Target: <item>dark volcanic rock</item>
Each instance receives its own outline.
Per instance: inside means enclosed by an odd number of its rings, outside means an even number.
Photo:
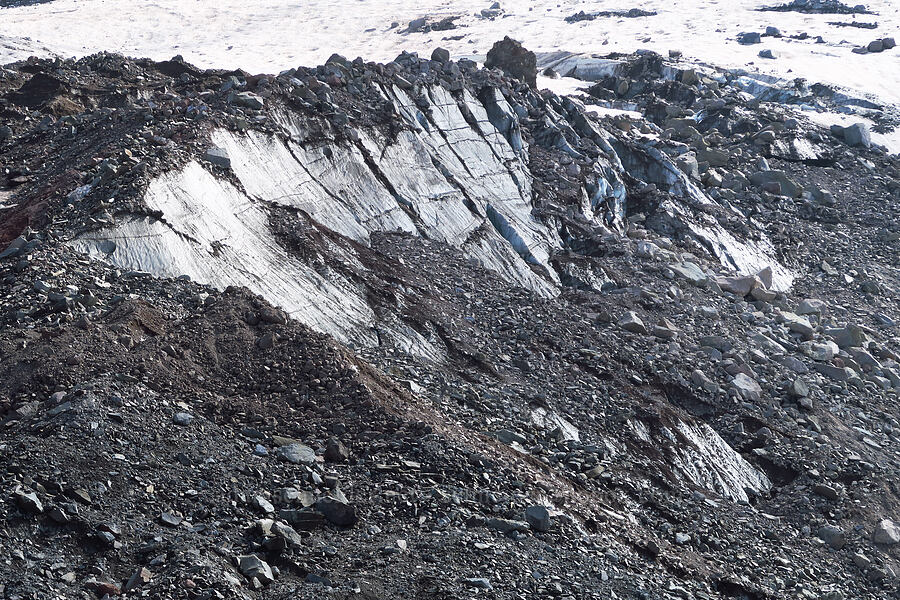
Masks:
[[[523,47],[521,43],[506,36],[503,40],[496,42],[487,54],[485,64],[485,68],[498,68],[508,75],[525,82],[532,87],[536,87],[537,68],[536,63],[536,55]]]

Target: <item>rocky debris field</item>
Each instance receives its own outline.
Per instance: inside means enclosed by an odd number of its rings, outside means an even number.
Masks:
[[[687,69],[653,53],[604,57],[602,74],[579,100],[534,90],[535,56],[508,39],[495,46],[488,71],[437,50],[429,61],[407,53],[385,66],[334,56],[324,67],[293,69],[277,76],[196,69],[177,58],[160,63],[105,54],[74,61],[29,60],[0,69],[0,170],[0,491],[0,595],[6,598],[531,598],[884,598],[900,596],[900,461],[899,225],[891,218],[900,204],[900,162],[871,140],[865,125],[823,129],[798,116],[797,104],[836,105],[839,92],[803,82],[752,88],[741,74]],[[430,85],[445,90],[470,112],[467,123],[514,149],[502,160],[529,182],[529,216],[559,240],[541,264],[511,225],[495,216],[467,233],[466,245],[511,243],[542,287],[524,287],[495,265],[463,253],[454,240],[385,228],[360,241],[334,232],[303,208],[255,199],[286,258],[310,264],[326,283],[342,275],[363,291],[375,343],[340,344],[248,290],[161,276],[77,253],[71,242],[134,219],[172,224],[178,215],[153,208],[147,194],[154,182],[196,160],[216,179],[246,191],[237,156],[212,143],[215,130],[284,137],[285,120],[300,124],[297,148],[339,153],[363,134],[403,140],[415,127],[399,117],[385,90],[405,89],[419,108],[412,121],[440,134],[436,114],[450,110]],[[204,250],[212,259],[234,241],[225,237]],[[487,125],[470,98],[489,98]],[[430,353],[403,344],[422,339]],[[449,144],[461,153],[472,137]],[[744,263],[748,251],[767,264]]]

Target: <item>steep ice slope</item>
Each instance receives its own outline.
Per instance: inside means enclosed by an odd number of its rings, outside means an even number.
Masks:
[[[275,116],[285,129],[279,137],[255,131],[236,133],[221,129],[211,132],[211,142],[227,151],[241,188],[212,175],[197,161],[153,181],[144,198],[148,208],[162,214],[160,221],[137,216],[109,228],[92,232],[72,242],[73,247],[128,269],[147,271],[157,276],[185,276],[220,288],[242,284],[285,309],[293,317],[344,342],[371,345],[379,343],[374,312],[366,301],[366,291],[339,273],[327,272],[294,256],[278,242],[268,222],[268,206],[279,205],[300,209],[320,225],[366,246],[373,232],[402,231],[459,246],[464,255],[503,275],[508,280],[546,297],[557,295],[559,278],[547,260],[561,245],[558,235],[532,217],[531,176],[521,156],[492,124],[485,107],[466,90],[458,101],[442,87],[430,87],[428,117],[399,88],[384,89],[385,97],[393,100],[399,116],[411,127],[391,141],[374,129],[360,129],[357,141],[342,140],[309,141],[298,116],[284,111]],[[439,353],[417,333],[395,323],[390,334],[400,347],[431,359],[440,359]],[[355,271],[365,270],[350,250],[336,246],[325,250],[330,260],[353,263]]]

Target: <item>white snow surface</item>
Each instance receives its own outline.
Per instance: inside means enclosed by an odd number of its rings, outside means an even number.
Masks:
[[[900,49],[869,55],[853,55],[852,48],[878,38],[896,36],[900,27],[900,4],[895,0],[866,0],[863,4],[878,15],[813,15],[756,11],[758,7],[782,4],[782,0],[638,0],[555,1],[509,0],[502,2],[503,15],[494,19],[482,18],[479,13],[493,3],[487,0],[268,0],[259,3],[242,0],[56,0],[32,6],[0,9],[0,63],[51,52],[63,56],[80,56],[103,50],[164,60],[180,53],[186,60],[203,67],[242,68],[252,72],[277,72],[291,67],[321,64],[334,52],[379,61],[390,61],[403,49],[427,55],[437,46],[448,48],[456,57],[482,57],[497,39],[510,34],[535,52],[565,51],[603,53],[649,49],[664,53],[673,48],[683,51],[685,58],[725,67],[737,67],[787,78],[803,77],[813,82],[833,84],[900,105]],[[599,19],[567,24],[563,18],[582,10],[588,13],[634,7],[659,12],[655,17]],[[742,31],[764,31],[767,25],[778,27],[785,36],[808,32],[810,40],[763,38],[763,45],[740,46],[734,39]],[[458,15],[457,30],[403,34],[411,20],[424,16],[432,20]],[[838,28],[828,22],[879,22],[878,29]],[[767,47],[779,57],[774,60],[760,59],[757,53]],[[814,44],[814,36],[822,35],[826,44]]]

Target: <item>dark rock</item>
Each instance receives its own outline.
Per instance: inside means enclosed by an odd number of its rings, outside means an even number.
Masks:
[[[485,68],[499,68],[508,75],[524,82],[536,89],[536,77],[537,73],[536,60],[536,55],[523,47],[521,43],[506,36],[502,41],[497,41],[486,55]]]
[[[323,497],[316,502],[316,510],[323,514],[329,522],[340,527],[352,527],[357,521],[357,517],[355,509],[352,505],[331,497]]]

